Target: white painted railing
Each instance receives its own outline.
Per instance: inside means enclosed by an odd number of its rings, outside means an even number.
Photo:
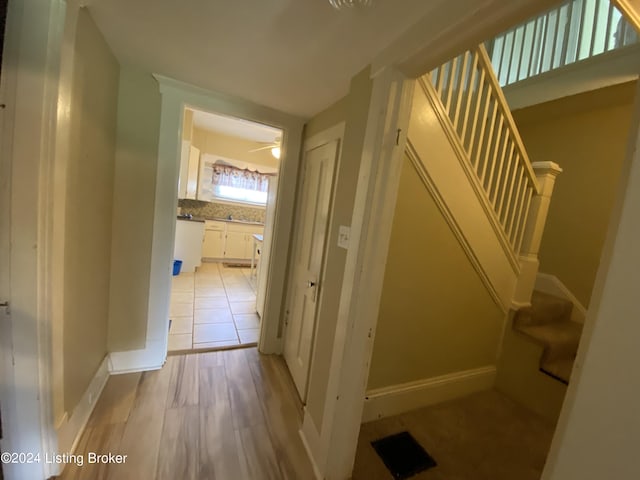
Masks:
[[[520,253],[532,197],[539,193],[539,187],[530,162],[484,46],[464,53],[431,72],[424,78],[426,85],[439,97],[466,154],[469,163],[488,199],[495,215],[516,255]]]
[[[588,58],[633,44],[638,42],[638,35],[621,13],[609,0],[569,0],[563,4],[502,34],[489,42],[488,49],[500,85],[505,86]]]

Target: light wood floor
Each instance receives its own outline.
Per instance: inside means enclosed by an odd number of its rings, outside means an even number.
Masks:
[[[165,366],[159,371],[114,376],[110,378],[91,418],[76,452],[86,456],[89,452],[127,454],[126,464],[68,466],[60,479],[65,480],[154,480],[193,480],[313,479],[313,474],[298,433],[302,415],[300,403],[285,365],[280,357],[259,355],[255,347],[169,357]]]

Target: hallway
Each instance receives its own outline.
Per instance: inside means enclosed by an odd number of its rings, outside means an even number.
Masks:
[[[76,450],[77,454],[85,455],[84,466],[69,464],[59,480],[153,480],[238,479],[249,480],[312,479],[313,474],[298,433],[302,417],[302,407],[281,357],[260,355],[254,347],[169,357],[162,370],[111,376]],[[89,452],[127,455],[125,463],[99,465],[85,463]]]

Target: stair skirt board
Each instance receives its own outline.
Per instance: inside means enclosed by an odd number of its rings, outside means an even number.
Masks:
[[[539,272],[537,275],[535,289],[539,291],[557,296],[566,299],[573,303],[573,309],[571,319],[573,322],[584,323],[587,314],[587,310],[573,294],[563,283],[559,278],[551,274]]]
[[[495,385],[496,371],[496,366],[486,366],[480,368],[458,372],[402,384],[371,390],[366,394],[362,419],[362,423],[368,422],[391,416],[465,396],[476,392],[491,389]]]
[[[415,88],[412,110],[421,114],[411,116],[409,127],[406,152],[438,206],[497,305],[505,312],[510,308],[520,270],[519,262],[511,247],[491,205],[467,159],[465,151],[440,102],[430,85],[420,81],[421,88]]]

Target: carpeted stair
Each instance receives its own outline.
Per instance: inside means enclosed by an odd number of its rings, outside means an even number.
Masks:
[[[572,370],[582,332],[582,324],[570,320],[573,305],[569,300],[535,290],[532,297],[531,307],[522,308],[516,312],[513,322],[513,328],[543,346],[544,350],[540,363],[540,370],[545,373],[563,382],[568,384]]]

